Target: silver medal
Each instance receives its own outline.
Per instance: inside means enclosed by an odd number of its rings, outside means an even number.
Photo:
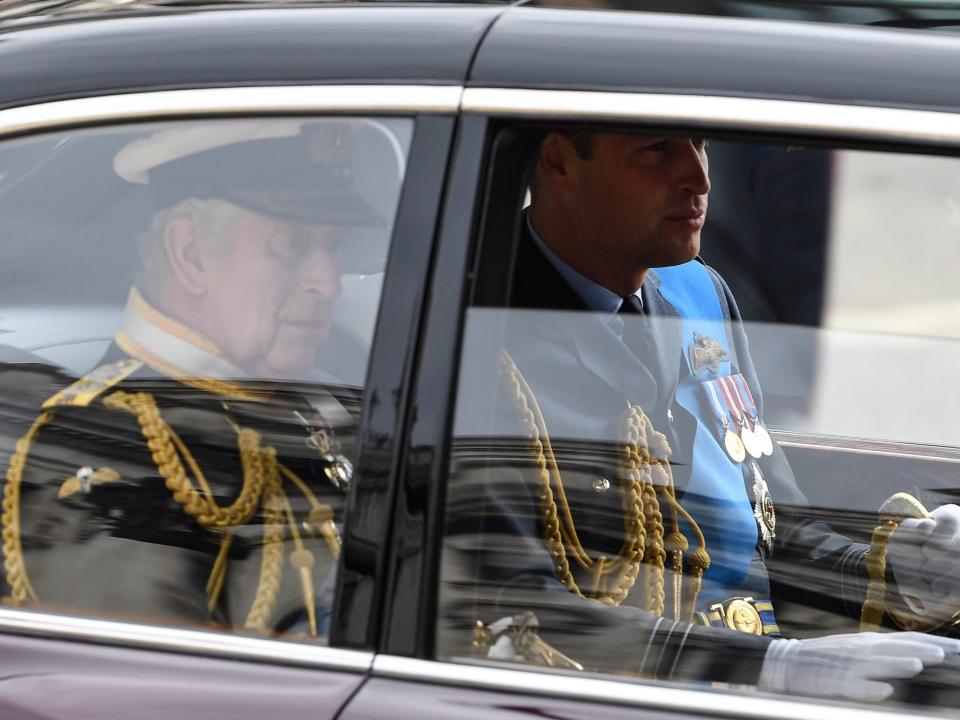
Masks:
[[[767,485],[758,466],[755,462],[751,464],[754,477],[753,491],[754,501],[754,516],[757,523],[761,541],[768,555],[772,553],[775,540],[776,518],[774,505]]]
[[[763,455],[761,443],[754,430],[751,430],[748,424],[744,423],[741,427],[740,432],[740,436],[743,443],[744,447],[751,457],[758,459]]]
[[[754,434],[758,440],[759,446],[763,455],[768,456],[772,455],[773,449],[773,442],[769,433],[757,418],[754,422]]]

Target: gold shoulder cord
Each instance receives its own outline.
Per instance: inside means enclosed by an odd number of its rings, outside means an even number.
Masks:
[[[500,360],[501,376],[514,402],[528,438],[538,471],[538,493],[547,548],[553,561],[555,575],[571,593],[613,606],[621,604],[635,585],[641,562],[652,566],[645,589],[645,608],[662,616],[665,606],[664,569],[669,556],[672,581],[673,617],[692,620],[704,573],[710,563],[702,533],[695,522],[676,500],[669,458],[670,449],[664,435],[656,431],[640,407],[629,404],[624,422],[624,439],[622,463],[627,489],[621,494],[624,511],[625,542],[615,558],[591,558],[579,541],[553,449],[541,411],[532,391],[509,354],[503,351]],[[687,521],[697,537],[698,546],[686,559],[692,576],[685,604],[681,602],[683,555],[690,545],[678,527],[681,516]],[[584,592],[575,580],[567,554],[593,577],[593,590]],[[665,542],[661,503],[668,509],[671,528]],[[601,582],[616,572],[616,579]]]
[[[4,494],[2,514],[0,518],[3,525],[2,535],[5,573],[12,597],[15,602],[38,599],[30,584],[25,568],[21,542],[19,509],[21,480],[26,458],[37,434],[53,417],[52,412],[46,411],[39,415],[25,435],[19,439],[10,460]]]
[[[267,632],[269,619],[276,601],[283,570],[285,526],[290,528],[296,550],[290,554],[291,564],[298,570],[311,634],[316,637],[317,627],[312,574],[313,556],[303,543],[294,514],[282,486],[282,476],[292,481],[311,503],[310,524],[318,528],[335,558],[339,556],[340,543],[331,508],[321,503],[298,476],[277,461],[275,448],[261,445],[261,436],[252,429],[235,426],[243,473],[243,483],[237,499],[227,507],[218,506],[207,481],[193,456],[180,438],[161,416],[154,397],[149,393],[130,393],[116,391],[102,400],[106,407],[131,413],[136,418],[155,464],[174,500],[203,527],[221,534],[220,549],[207,585],[208,609],[215,608],[225,578],[227,557],[232,538],[230,528],[247,523],[259,506],[264,511],[263,550],[258,586],[244,625],[248,629]],[[18,442],[8,469],[2,512],[4,566],[13,601],[37,600],[26,571],[20,539],[19,514],[19,494],[26,458],[39,430],[53,418],[52,412],[43,412]],[[200,488],[196,488],[186,473],[184,460]]]

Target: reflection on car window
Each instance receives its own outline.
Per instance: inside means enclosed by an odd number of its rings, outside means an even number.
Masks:
[[[954,394],[931,364],[955,355],[957,285],[948,278],[960,251],[956,242],[958,159],[724,142],[642,131],[594,132],[581,130],[540,133],[501,149],[496,161],[530,146],[530,206],[517,210],[515,242],[507,249],[500,235],[483,238],[482,251],[512,254],[510,282],[478,279],[509,290],[502,301],[467,310],[454,421],[441,572],[437,654],[605,672],[627,677],[717,684],[801,696],[953,706],[960,668],[958,563],[960,558],[956,423],[947,418]],[[924,417],[923,408],[944,407],[942,414]]]
[[[0,419],[6,475],[2,519],[6,598],[17,606],[110,617],[326,639],[346,495],[350,487],[355,429],[384,265],[413,125],[410,120],[286,118],[172,123],[86,131],[14,141],[0,149],[16,160],[0,188],[4,244],[0,307]]]

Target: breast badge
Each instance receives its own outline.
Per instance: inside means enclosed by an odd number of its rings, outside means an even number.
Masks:
[[[751,463],[754,479],[753,491],[754,501],[754,516],[757,523],[761,541],[768,555],[772,553],[775,539],[776,521],[775,508],[767,485],[756,462]]]
[[[715,339],[697,332],[693,332],[694,339],[689,348],[689,353],[693,374],[700,374],[705,368],[714,373],[719,372],[721,361],[729,358],[725,349]]]
[[[334,434],[332,427],[320,416],[309,419],[296,410],[295,415],[307,431],[306,445],[319,454],[325,463],[324,473],[329,481],[336,487],[344,492],[348,490],[353,474],[353,465],[343,453],[341,446]]]
[[[78,469],[74,475],[66,479],[62,484],[57,495],[58,499],[62,499],[72,496],[78,492],[89,493],[92,487],[112,482],[116,482],[121,479],[119,473],[108,467],[103,467],[95,470],[87,465]]]

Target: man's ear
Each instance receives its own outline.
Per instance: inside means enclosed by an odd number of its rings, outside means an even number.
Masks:
[[[182,215],[175,217],[168,222],[164,235],[164,246],[173,275],[181,289],[195,296],[202,296],[208,289],[208,277],[203,246],[194,222],[189,216]]]
[[[575,180],[576,174],[575,162],[578,158],[575,147],[570,139],[565,133],[550,132],[541,145],[537,166],[538,180],[554,186],[563,185],[568,185]]]

